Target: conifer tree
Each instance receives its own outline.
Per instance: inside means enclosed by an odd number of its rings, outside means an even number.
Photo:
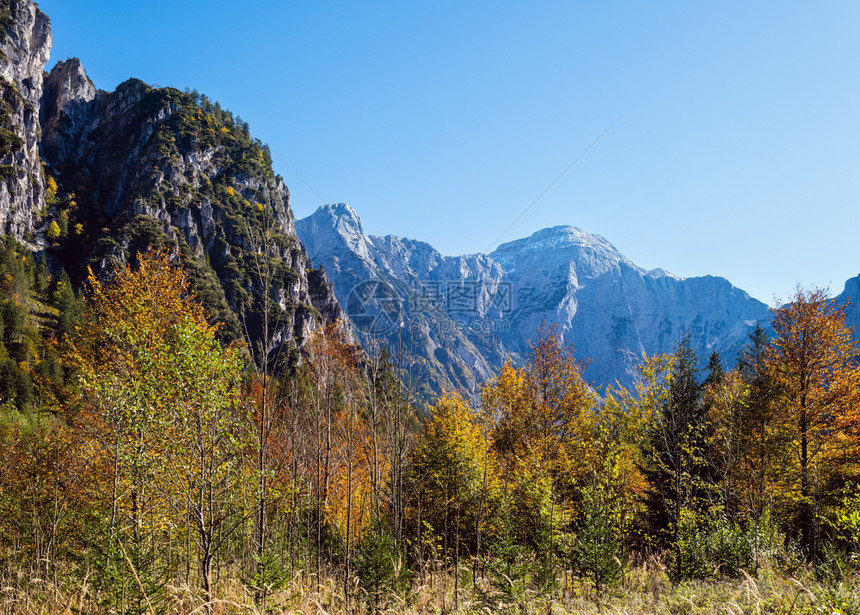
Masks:
[[[783,451],[781,432],[775,415],[775,385],[765,361],[770,343],[768,336],[762,325],[758,323],[749,337],[749,341],[739,360],[738,368],[746,386],[742,423],[740,432],[743,440],[740,450],[742,455],[737,492],[739,506],[752,518],[759,519],[768,507],[777,468],[782,465]]]
[[[649,485],[645,498],[649,526],[652,534],[663,544],[674,548],[676,559],[676,575],[682,575],[681,530],[686,520],[698,518],[705,510],[710,489],[711,474],[709,465],[707,423],[700,397],[700,386],[697,380],[697,358],[691,344],[689,331],[681,331],[677,341],[668,383],[668,394],[661,408],[652,416],[643,448],[643,472]]]

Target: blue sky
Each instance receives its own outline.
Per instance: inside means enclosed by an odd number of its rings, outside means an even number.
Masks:
[[[548,226],[568,224],[602,235],[642,268],[661,267],[681,276],[720,275],[765,302],[788,297],[796,286],[829,286],[835,295],[860,266],[860,2],[637,2],[551,1],[538,3],[437,1],[433,2],[280,2],[45,0],[38,3],[51,18],[55,44],[49,64],[76,55],[98,87],[109,90],[131,76],[162,85],[197,89],[243,118],[275,154],[275,169],[290,187],[296,216],[306,216],[323,202],[348,202],[359,212],[369,233],[401,235],[428,241],[447,255],[483,251],[614,121],[614,127],[503,236],[506,242]]]

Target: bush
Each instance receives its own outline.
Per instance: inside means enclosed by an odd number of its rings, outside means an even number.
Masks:
[[[744,571],[752,573],[762,564],[790,572],[796,569],[803,561],[800,551],[794,544],[787,540],[772,521],[769,514],[765,513],[757,520],[751,520],[743,524],[726,519],[721,507],[713,507],[703,523],[693,515],[682,514],[679,543],[680,565],[676,566],[681,578],[705,578],[718,574],[734,578],[740,577]]]
[[[408,572],[403,564],[401,555],[394,538],[383,519],[375,519],[370,530],[360,538],[353,555],[353,565],[359,586],[366,592],[370,608],[375,611],[384,606],[388,602],[387,598],[393,595],[400,595],[405,592],[409,581]]]
[[[576,525],[577,534],[572,546],[570,559],[572,568],[575,574],[591,583],[597,593],[603,593],[606,589],[618,585],[623,577],[624,570],[619,556],[622,547],[618,531],[612,522],[611,513],[602,501],[599,493],[589,489],[583,492],[582,510]]]
[[[681,578],[706,578],[718,572],[726,576],[739,577],[742,569],[752,569],[755,565],[753,542],[749,533],[736,522],[728,520],[719,508],[714,508],[711,512],[703,528],[696,516],[686,511],[682,512],[680,526],[678,556],[680,560],[676,568]]]

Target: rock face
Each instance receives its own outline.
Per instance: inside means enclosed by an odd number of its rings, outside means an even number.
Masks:
[[[76,58],[57,64],[46,78],[42,76],[52,42],[49,21],[32,0],[0,0],[0,234],[26,241],[80,281],[89,266],[104,273],[148,246],[163,247],[184,260],[199,296],[214,317],[224,323],[223,338],[230,340],[248,334],[256,350],[278,361],[294,363],[308,334],[330,320],[348,323],[323,272],[314,270],[296,235],[288,190],[281,178],[273,174],[268,149],[250,136],[248,126],[202,96],[166,88],[153,88],[133,78],[111,92],[97,90]],[[270,329],[263,331],[264,313],[269,313]]]
[[[854,327],[854,339],[860,339],[860,275],[846,281],[843,291],[835,299],[837,303],[844,306],[845,321],[847,326]]]
[[[39,151],[40,128],[39,112],[43,83],[43,69],[48,59],[52,40],[48,18],[33,2],[2,0],[0,4],[0,233],[22,238],[37,227],[39,213],[44,205],[44,182]]]
[[[346,204],[326,205],[312,215],[296,222],[297,232],[314,262],[322,265],[334,286],[335,294],[355,325],[354,330],[367,350],[384,343],[392,353],[405,355],[409,374],[425,398],[446,389],[457,388],[477,394],[479,385],[488,379],[510,353],[503,347],[497,332],[476,324],[501,313],[492,303],[493,280],[501,280],[504,271],[485,256],[445,257],[428,244],[391,236],[384,237],[368,236],[354,210]]]
[[[153,88],[136,79],[124,82],[113,92],[97,91],[76,59],[57,64],[45,80],[42,110],[43,137],[42,149],[49,173],[55,178],[65,199],[50,209],[51,218],[65,217],[74,231],[61,248],[65,257],[80,254],[76,260],[105,268],[152,244],[180,252],[193,273],[192,278],[205,305],[226,324],[226,336],[236,338],[247,331],[257,342],[266,338],[270,355],[285,347],[292,351],[280,359],[296,361],[295,351],[323,320],[345,320],[323,272],[308,275],[312,265],[296,235],[287,187],[279,176],[273,175],[268,149],[248,135],[248,127],[203,97],[169,88]],[[274,329],[262,331],[262,314],[274,310]]]
[[[489,255],[445,257],[426,243],[395,237],[367,236],[356,213],[346,205],[328,205],[297,223],[297,231],[314,261],[324,263],[342,303],[359,330],[396,318],[405,325],[394,329],[395,334],[410,333],[410,346],[419,364],[439,366],[430,372],[432,388],[437,391],[458,383],[457,374],[469,374],[473,391],[508,359],[516,361],[529,352],[529,340],[536,339],[543,325],[551,326],[567,342],[572,342],[579,358],[590,360],[585,376],[596,385],[629,384],[642,354],[672,353],[680,329],[687,329],[703,365],[713,350],[718,351],[726,363],[732,364],[757,321],[768,322],[769,309],[720,277],[680,279],[661,270],[647,272],[626,259],[607,240],[572,227],[554,227],[503,245]],[[374,279],[391,291],[361,293]]]
[[[97,91],[94,85],[86,75],[80,61],[76,58],[63,62],[57,62],[45,83],[40,113],[41,122],[43,127],[42,150],[46,158],[59,165],[73,163],[81,158],[92,128],[86,124],[91,118]]]

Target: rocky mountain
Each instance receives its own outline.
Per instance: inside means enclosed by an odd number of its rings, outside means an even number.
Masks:
[[[4,182],[0,182],[0,232],[41,247],[40,256],[67,270],[73,279],[82,279],[88,266],[104,272],[149,246],[165,247],[186,262],[200,297],[213,316],[224,323],[223,336],[232,340],[247,332],[254,341],[266,340],[266,354],[280,361],[293,362],[308,333],[328,321],[346,321],[326,276],[314,268],[296,235],[287,186],[273,171],[268,148],[249,136],[249,127],[203,95],[171,88],[155,88],[131,78],[111,93],[96,89],[77,59],[60,62],[43,78],[51,41],[49,22],[33,2],[0,0],[1,29],[0,62],[4,104],[0,108],[2,170]],[[270,312],[271,330],[262,330],[263,310]]]
[[[334,284],[336,294],[359,330],[388,327],[387,338],[409,332],[411,348],[422,364],[440,366],[430,372],[432,387],[439,390],[456,381],[451,374],[469,373],[479,384],[509,358],[516,361],[529,350],[529,340],[536,339],[543,325],[554,326],[563,339],[573,343],[577,356],[589,362],[585,375],[593,384],[631,383],[635,367],[643,354],[670,353],[681,329],[687,329],[703,365],[714,349],[731,364],[757,321],[769,321],[769,308],[719,277],[681,279],[661,270],[645,271],[624,257],[607,240],[572,227],[553,227],[502,245],[489,255],[445,257],[426,243],[390,236],[367,236],[356,213],[346,205],[326,205],[297,223],[297,232],[314,261],[323,263]],[[374,283],[372,293],[362,291]]]
[[[43,69],[48,59],[52,39],[48,17],[32,2],[16,2],[1,0],[0,5],[0,234],[9,234],[19,237],[34,230],[39,222],[39,214],[44,204],[44,180],[41,166],[39,113],[43,87]]]
[[[325,205],[312,215],[296,222],[297,233],[314,262],[322,265],[333,284],[337,297],[355,325],[354,329],[365,347],[372,352],[375,347],[384,344],[394,353],[408,356],[410,375],[425,397],[445,389],[458,388],[476,393],[478,385],[488,379],[511,353],[501,342],[498,332],[482,323],[495,323],[502,312],[494,303],[495,292],[505,272],[487,256],[445,257],[428,244],[392,236],[380,237],[367,235],[356,212],[346,204]]]
[[[527,238],[502,245],[489,256],[503,267],[514,290],[514,308],[511,314],[511,335],[504,340],[514,351],[525,352],[528,339],[535,336],[542,322],[553,324],[566,341],[573,341],[577,356],[591,361],[585,375],[595,382],[607,384],[617,381],[629,385],[635,366],[643,354],[670,353],[681,329],[689,330],[693,347],[703,364],[715,349],[728,364],[732,364],[757,321],[766,322],[770,319],[768,307],[722,278],[709,276],[683,279],[659,269],[647,271],[633,264],[603,238],[572,227],[561,226],[539,231]]]
[[[845,306],[844,311],[846,324],[854,329],[855,339],[860,338],[860,275],[846,281],[843,291],[835,297],[837,303]]]

